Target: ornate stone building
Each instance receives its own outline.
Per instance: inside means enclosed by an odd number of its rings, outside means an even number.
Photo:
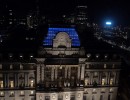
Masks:
[[[106,52],[108,53],[103,53],[97,51],[92,53],[85,51],[83,47],[80,47],[80,43],[78,35],[75,28],[57,28],[53,27],[48,29],[48,33],[43,42],[43,46],[39,48],[37,55],[31,54],[27,56],[29,56],[28,60],[23,58],[26,56],[21,54],[15,59],[13,58],[14,54],[9,54],[7,61],[1,58],[0,67],[0,100],[116,100],[117,93],[118,89],[118,83],[121,64],[120,57],[114,53]]]

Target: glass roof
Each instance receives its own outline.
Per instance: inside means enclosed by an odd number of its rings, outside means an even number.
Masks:
[[[46,46],[52,46],[53,44],[53,40],[57,34],[57,33],[61,32],[65,32],[69,35],[72,40],[72,46],[76,47],[79,46],[80,46],[80,41],[77,33],[75,29],[76,28],[48,28],[48,33],[43,42],[43,45]]]

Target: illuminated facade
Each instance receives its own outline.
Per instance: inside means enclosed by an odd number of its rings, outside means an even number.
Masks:
[[[43,46],[39,49],[37,57],[30,55],[30,58],[28,60],[24,60],[24,55],[20,55],[18,60],[13,60],[13,55],[9,55],[9,60],[1,61],[0,68],[0,100],[116,100],[117,93],[118,87],[118,82],[120,70],[120,64],[121,62],[117,55],[111,53],[111,58],[109,55],[97,53],[95,54],[91,53],[87,53],[81,46],[80,48],[80,43],[78,35],[74,28],[49,28],[47,36],[43,42]]]

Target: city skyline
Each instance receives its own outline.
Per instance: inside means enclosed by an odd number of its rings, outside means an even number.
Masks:
[[[117,25],[130,25],[129,21],[129,8],[130,8],[128,4],[129,4],[127,0],[113,0],[115,1],[109,0],[103,0],[93,1],[89,0],[85,1],[86,0],[81,0],[80,2],[77,0],[73,0],[69,1],[65,0],[59,1],[61,0],[49,1],[51,0],[45,1],[43,1],[39,0],[40,4],[40,9],[43,15],[53,15],[55,18],[58,15],[66,14],[71,13],[73,13],[74,9],[75,9],[76,5],[81,4],[88,6],[87,10],[88,16],[89,16],[91,21],[101,24],[104,23],[105,20],[109,19],[113,20],[114,24]],[[30,10],[34,10],[36,6],[36,0],[27,0],[29,1],[23,0],[18,1],[16,0],[12,0],[10,1],[0,1],[3,2],[7,2],[7,3],[11,9],[12,8],[15,12],[19,13],[26,12]]]

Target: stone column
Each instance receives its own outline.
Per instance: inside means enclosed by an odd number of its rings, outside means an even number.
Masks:
[[[67,71],[68,67],[66,65],[65,67],[65,79],[67,79]]]
[[[57,71],[58,73],[57,69],[58,69],[56,65],[55,70],[55,79],[57,79]]]
[[[71,74],[71,67],[69,67],[68,70],[68,77],[70,80]]]
[[[80,76],[81,72],[80,74],[81,69],[80,71],[81,68],[79,64],[78,69],[78,76],[77,74],[78,78],[77,76],[78,80],[80,80]]]
[[[37,78],[37,83],[39,83],[40,79],[40,64],[37,64],[36,76]]]
[[[40,70],[41,74],[40,72],[41,76],[41,80],[44,81],[44,69],[45,65],[43,64],[40,66],[41,68],[40,67],[41,71]],[[39,74],[39,76],[40,76],[40,75]]]
[[[54,81],[54,68],[52,66],[51,71],[51,81]]]
[[[84,79],[85,68],[85,64],[82,64],[81,69],[81,80],[85,80]]]

